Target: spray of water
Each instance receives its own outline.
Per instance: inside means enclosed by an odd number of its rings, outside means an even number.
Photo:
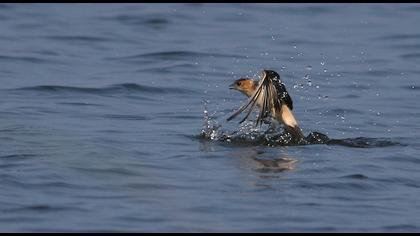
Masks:
[[[224,130],[222,126],[217,120],[216,111],[210,115],[208,109],[208,101],[203,101],[204,123],[199,138],[201,139],[219,142],[241,145],[249,145],[278,146],[304,145],[313,144],[321,144],[338,145],[359,148],[369,148],[390,146],[397,145],[406,145],[389,139],[379,138],[370,138],[362,137],[342,139],[330,139],[327,135],[317,132],[310,132],[305,139],[297,143],[292,142],[290,134],[283,132],[282,126],[276,129],[266,124],[256,127],[254,121],[246,121],[239,125],[237,129],[232,131]]]
[[[255,121],[247,120],[239,125],[237,129],[232,131],[224,130],[221,124],[217,121],[216,112],[212,113],[212,115],[209,114],[208,105],[208,101],[204,99],[203,104],[203,110],[204,118],[203,116],[204,123],[200,135],[201,138],[209,140],[214,141],[228,142],[238,144],[249,144],[271,146],[276,146],[293,145],[292,141],[291,143],[292,138],[289,133],[284,133],[281,128],[273,128],[268,124],[264,124],[260,126],[255,126]]]

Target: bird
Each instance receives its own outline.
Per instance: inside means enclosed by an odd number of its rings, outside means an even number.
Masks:
[[[229,117],[228,116],[227,121],[231,120],[247,109],[249,109],[246,115],[239,123],[243,122],[249,117],[256,104],[260,111],[255,124],[256,125],[268,122],[275,127],[280,123],[284,125],[285,131],[287,131],[295,142],[301,142],[305,137],[292,111],[293,109],[293,102],[283,82],[281,81],[280,76],[276,71],[265,69],[261,73],[261,79],[257,80],[250,78],[241,78],[234,81],[228,88],[236,90],[246,95],[249,99],[247,103],[242,106]]]

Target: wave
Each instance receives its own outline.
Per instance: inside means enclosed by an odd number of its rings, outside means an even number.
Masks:
[[[111,39],[103,37],[93,36],[72,35],[57,35],[53,36],[45,36],[44,38],[52,40],[68,42],[96,42],[94,43],[101,42],[107,42],[112,41]]]
[[[408,85],[400,86],[400,88],[407,90],[414,91],[412,90],[416,91],[420,90],[420,85],[416,85],[418,84],[414,85]]]
[[[382,36],[374,38],[376,40],[394,41],[397,40],[416,40],[420,39],[420,34],[414,33],[405,33],[407,34],[401,33],[397,33],[399,34],[389,34],[385,36]]]
[[[168,25],[172,23],[169,18],[165,17],[153,16],[133,15],[123,14],[125,15],[121,15],[109,17],[98,17],[98,19],[102,20],[106,20],[115,21],[121,23],[121,24],[139,26],[144,26],[152,28],[159,29]]]
[[[7,89],[10,91],[29,91],[49,93],[73,93],[96,94],[100,95],[111,94],[118,94],[123,93],[138,92],[154,94],[174,94],[199,93],[196,91],[184,88],[164,87],[160,87],[141,85],[134,83],[124,83],[122,84],[117,84],[101,88],[83,87],[64,86],[58,85],[42,85],[29,87],[25,87],[14,89]]]
[[[41,63],[50,64],[58,64],[59,62],[55,60],[52,60],[38,57],[30,56],[16,56],[4,55],[0,55],[0,63],[1,61],[8,62],[21,62],[30,63],[43,64]]]
[[[419,59],[420,57],[420,53],[405,53],[407,54],[403,54],[402,53],[401,58],[406,59],[412,60],[413,59]]]
[[[172,60],[187,59],[191,60],[195,58],[211,57],[220,58],[244,58],[244,56],[230,54],[214,53],[205,52],[183,51],[160,51],[162,52],[158,52],[144,53],[132,55],[115,57],[109,57],[105,59],[110,60],[122,60],[129,61],[134,60],[132,61],[140,60],[149,59]]]

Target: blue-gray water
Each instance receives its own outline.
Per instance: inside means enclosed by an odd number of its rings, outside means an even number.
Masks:
[[[354,231],[359,232],[420,231],[420,105],[420,4],[297,4],[52,4],[0,5],[0,231],[114,231],[173,232],[333,232]],[[239,118],[227,123],[225,119],[247,99],[243,95],[227,88],[232,81],[244,76],[257,76],[264,67],[279,72],[294,102],[294,112],[305,134],[316,131],[354,145],[322,144],[292,146],[270,145],[241,139],[231,143],[217,138],[218,132],[250,132],[249,122],[239,126]]]

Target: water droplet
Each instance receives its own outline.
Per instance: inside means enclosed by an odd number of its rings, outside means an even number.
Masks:
[[[307,84],[308,86],[312,86],[311,79],[310,80],[310,76],[311,75],[307,74],[302,78],[306,80],[307,80]]]
[[[216,130],[212,130],[210,136],[211,140],[213,140],[217,139],[217,131]]]
[[[323,72],[326,73],[327,71],[327,69],[323,69]]]
[[[320,64],[323,66],[325,65],[325,62],[323,61],[322,60]]]
[[[306,66],[306,70],[311,71],[312,70],[312,66],[308,65]]]

